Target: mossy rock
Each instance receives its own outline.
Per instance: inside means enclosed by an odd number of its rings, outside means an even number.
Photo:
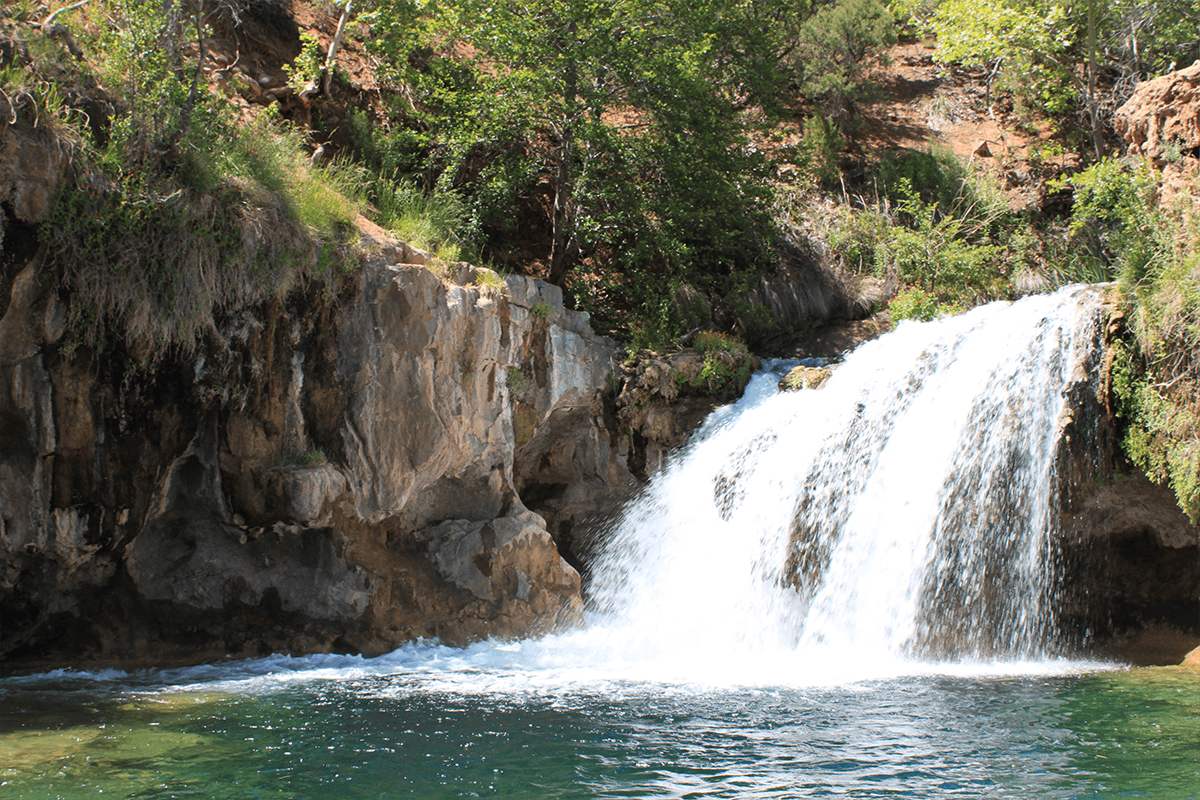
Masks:
[[[831,375],[831,370],[826,367],[813,367],[797,366],[788,372],[786,376],[780,380],[779,387],[781,391],[797,391],[805,389],[819,389],[824,385]]]

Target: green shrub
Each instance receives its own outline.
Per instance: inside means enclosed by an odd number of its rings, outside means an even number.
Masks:
[[[797,162],[804,173],[812,178],[818,185],[829,187],[836,185],[841,175],[840,166],[840,153],[844,146],[844,141],[835,125],[826,117],[818,115],[806,119],[804,125],[804,134],[797,148]]]
[[[153,358],[171,347],[190,352],[226,310],[282,294],[309,275],[335,281],[358,209],[351,197],[361,176],[338,167],[312,168],[307,161],[304,134],[281,126],[275,116],[265,112],[244,126],[224,99],[201,85],[192,44],[206,26],[183,13],[183,5],[161,1],[98,0],[87,8],[92,18],[107,20],[84,46],[117,110],[106,138],[78,151],[71,179],[63,188],[38,233],[62,288],[69,294],[69,345],[97,344],[114,329],[141,353]],[[87,85],[86,76],[61,72],[74,86]]]
[[[896,20],[887,3],[880,0],[838,0],[820,7],[797,30],[790,58],[793,73],[803,94],[822,103],[826,111],[836,116],[847,111],[850,104],[863,94],[865,75],[869,67],[883,60],[886,48],[896,41]]]
[[[324,66],[324,59],[321,52],[319,39],[308,31],[300,33],[301,51],[290,64],[285,64],[283,68],[288,77],[290,85],[298,92],[304,90],[308,83],[315,80],[319,77]]]
[[[732,275],[768,264],[770,186],[765,157],[751,137],[767,124],[765,95],[776,92],[775,52],[760,9],[743,3],[720,6],[600,4],[576,0],[520,8],[472,1],[451,6],[388,0],[375,6],[373,48],[389,62],[393,77],[411,89],[413,126],[426,137],[409,149],[413,160],[397,165],[407,174],[420,174],[423,189],[434,184],[462,199],[462,225],[456,230],[463,245],[505,264],[513,258],[549,271],[548,278],[565,289],[578,307],[589,310],[598,329],[647,341],[668,341],[682,332],[672,304],[673,288],[683,281],[717,297]],[[572,32],[586,19],[587,37]],[[514,240],[527,246],[514,255]]]
[[[1134,294],[1150,289],[1154,262],[1170,253],[1169,232],[1164,229],[1162,217],[1155,203],[1156,177],[1146,166],[1131,167],[1120,159],[1107,159],[1056,184],[1061,187],[1069,186],[1075,192],[1069,233],[1077,256],[1093,263],[1096,270],[1108,276],[1118,275],[1127,291]]]
[[[1067,53],[1077,35],[1068,17],[1072,11],[1068,4],[1044,3],[1034,0],[942,0],[931,22],[938,41],[936,59],[941,62],[988,69],[990,76],[998,73],[1000,88],[1011,90],[1025,103],[1049,115],[1061,115],[1074,107],[1075,79]]]
[[[897,293],[888,305],[888,311],[894,323],[907,320],[929,321],[944,316],[960,313],[961,308],[955,305],[940,302],[937,296],[918,287],[906,287]]]
[[[526,385],[528,379],[524,372],[523,373],[519,367],[511,366],[506,369],[506,376],[505,385],[514,392],[519,391]]]
[[[877,272],[897,277],[901,282],[921,286],[946,301],[972,305],[980,300],[994,298],[1006,290],[999,247],[982,236],[978,221],[966,216],[942,215],[936,205],[923,202],[905,179],[901,179],[899,190],[904,199],[899,206],[900,213],[909,220],[910,226],[897,226],[889,229],[888,235],[878,246],[875,258]]]
[[[871,169],[868,180],[889,204],[897,205],[917,199],[925,204],[936,206],[940,215],[958,217],[974,233],[985,233],[1008,212],[1007,202],[1000,189],[989,175],[978,173],[954,154],[949,148],[933,145],[925,152],[905,152],[884,158]]]
[[[1170,486],[1181,509],[1195,522],[1200,522],[1200,418],[1193,400],[1163,394],[1163,387],[1153,380],[1153,373],[1148,373],[1138,349],[1118,340],[1113,345],[1112,391],[1117,401],[1122,430],[1121,446],[1127,458],[1152,480]]]
[[[694,348],[704,354],[704,362],[699,378],[701,384],[709,394],[720,395],[741,392],[749,381],[753,371],[752,359],[746,344],[736,336],[714,331],[701,331],[696,336],[693,343]]]

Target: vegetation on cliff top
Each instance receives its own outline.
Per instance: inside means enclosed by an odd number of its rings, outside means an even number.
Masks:
[[[1200,521],[1200,221],[1193,206],[1183,204],[1164,207],[1157,200],[1157,178],[1149,167],[1108,159],[1073,177],[1076,199],[1071,227],[1079,244],[1079,257],[1099,262],[1118,275],[1124,304],[1121,319],[1128,323],[1111,344],[1109,381],[1122,427],[1122,449],[1132,463],[1154,481],[1171,486],[1179,505],[1194,522]]]
[[[893,315],[923,317],[1072,280],[1122,278],[1132,335],[1119,347],[1113,380],[1127,424],[1126,451],[1150,476],[1172,482],[1185,510],[1200,511],[1200,446],[1196,445],[1198,306],[1195,223],[1188,209],[1160,209],[1148,190],[1155,178],[1104,156],[1116,150],[1108,120],[1136,81],[1200,56],[1196,0],[1067,4],[1051,0],[705,0],[548,0],[530,7],[465,0],[449,3],[377,0],[357,6],[294,4],[309,28],[302,38],[292,15],[276,0],[92,0],[55,13],[26,0],[6,7],[0,20],[0,107],[7,125],[52,136],[70,164],[69,177],[39,235],[72,313],[67,348],[96,343],[115,328],[143,355],[191,346],[233,311],[314,278],[335,285],[357,238],[353,223],[360,212],[442,248],[559,282],[600,328],[641,346],[662,346],[695,325],[770,330],[797,323],[744,299],[755,280],[798,258],[899,289]],[[900,36],[937,36],[937,61],[983,82],[989,114],[1003,97],[1018,125],[1045,130],[1067,179],[1043,186],[1042,198],[1073,192],[1075,212],[1013,205],[992,176],[944,152],[863,153],[860,114],[890,45]],[[264,95],[265,79],[245,67],[267,40],[286,42],[288,86]],[[370,91],[338,67],[342,32],[369,66]],[[317,18],[337,21],[336,36],[313,27]]]
[[[206,49],[203,41],[222,6],[198,4],[190,17],[182,5],[95,0],[89,6],[58,17],[59,33],[35,28],[32,11],[18,7],[9,14],[2,68],[3,94],[12,126],[52,136],[69,163],[65,182],[38,235],[45,248],[45,267],[54,273],[69,299],[67,353],[82,344],[95,345],[114,327],[141,357],[154,357],[171,346],[188,352],[205,333],[216,329],[220,315],[284,293],[306,277],[332,279],[356,213],[337,172],[309,168],[300,145],[304,134],[276,128],[266,115],[242,125],[225,99],[200,80]]]

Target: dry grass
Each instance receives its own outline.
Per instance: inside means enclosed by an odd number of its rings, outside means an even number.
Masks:
[[[216,331],[216,318],[237,308],[280,297],[308,279],[334,280],[358,209],[339,186],[339,175],[307,165],[295,136],[265,123],[240,130],[219,159],[209,165],[218,177],[212,190],[185,187],[169,176],[143,179],[139,184],[111,179],[97,166],[77,165],[75,181],[64,189],[42,233],[51,264],[72,296],[68,348],[98,345],[109,325],[118,330],[135,352],[150,358],[171,348],[189,354],[202,336]]]

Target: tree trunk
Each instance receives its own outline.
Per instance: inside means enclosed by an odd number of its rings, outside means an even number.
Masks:
[[[1096,89],[1096,39],[1095,0],[1088,0],[1087,10],[1088,16],[1088,96],[1087,101],[1091,122],[1093,142],[1097,161],[1103,159],[1104,149]]]
[[[333,73],[336,67],[336,54],[343,36],[347,20],[351,12],[352,0],[347,0],[344,7],[334,36],[330,46],[326,61],[322,70],[320,86],[323,94],[328,97]]]
[[[553,214],[551,257],[549,281],[562,287],[568,268],[568,252],[572,238],[575,170],[574,165],[574,133],[578,88],[577,68],[572,51],[576,32],[576,23],[572,20],[567,25],[566,36],[569,40],[564,49],[567,58],[563,78],[564,119],[559,132],[556,184]]]

